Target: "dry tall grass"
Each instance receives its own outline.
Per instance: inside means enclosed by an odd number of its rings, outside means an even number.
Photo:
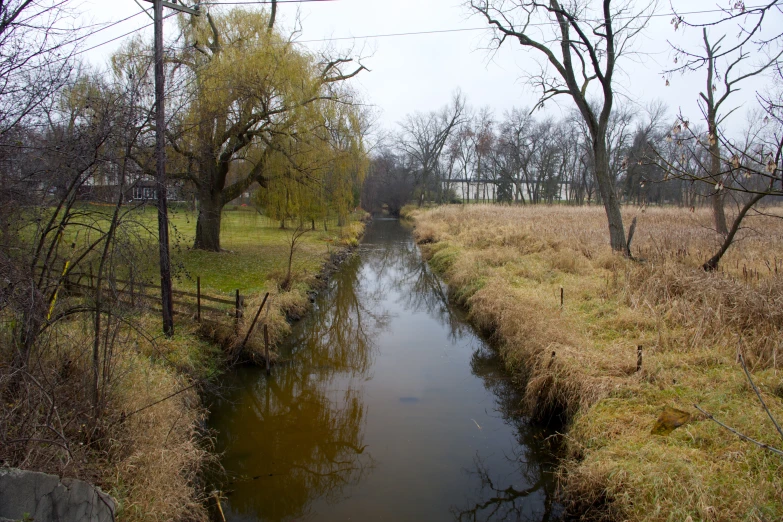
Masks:
[[[130,522],[140,521],[207,520],[207,513],[200,501],[197,485],[201,467],[210,457],[202,444],[203,436],[196,431],[205,414],[191,378],[184,376],[205,371],[198,367],[209,354],[199,353],[200,362],[192,358],[205,346],[190,335],[180,335],[172,340],[150,342],[131,329],[121,329],[112,345],[112,358],[106,364],[112,377],[102,387],[102,415],[95,421],[91,404],[91,333],[81,319],[59,323],[51,327],[38,347],[41,351],[23,384],[37,383],[17,394],[18,400],[3,405],[0,428],[12,444],[0,448],[0,459],[8,465],[53,473],[65,477],[78,477],[97,484],[118,501],[118,519]],[[0,371],[0,389],[9,397],[4,381],[9,375]],[[149,316],[140,320],[158,324]]]
[[[736,361],[739,342],[769,406],[783,420],[783,385],[779,374],[783,325],[783,256],[783,219],[754,216],[723,260],[723,272],[708,274],[698,268],[717,247],[719,238],[709,229],[709,212],[674,209],[626,209],[626,221],[637,215],[639,221],[632,249],[637,262],[614,255],[608,246],[605,216],[601,208],[485,206],[445,207],[414,213],[417,237],[432,265],[443,274],[455,298],[466,304],[475,323],[496,337],[507,364],[525,386],[527,406],[532,415],[542,419],[561,412],[569,419],[564,466],[564,490],[573,510],[609,520],[783,520],[783,460],[738,438],[701,416],[665,437],[649,434],[656,418],[666,405],[696,414],[695,403],[748,435],[771,444],[781,444]],[[643,346],[644,370],[635,372],[638,345]],[[560,308],[561,286],[566,300]]]

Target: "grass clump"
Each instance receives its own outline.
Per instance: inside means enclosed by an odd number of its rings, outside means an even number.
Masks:
[[[0,415],[0,431],[5,442],[0,448],[0,458],[6,465],[86,480],[99,486],[118,501],[117,519],[127,521],[209,520],[201,500],[200,469],[210,458],[199,429],[205,415],[198,396],[198,377],[207,371],[204,355],[195,356],[187,334],[166,342],[138,337],[139,330],[120,328],[109,339],[102,360],[100,411],[96,416],[89,390],[92,372],[90,348],[92,343],[90,328],[79,318],[53,325],[37,346],[35,363],[26,373],[26,378],[11,386],[7,372],[0,372],[0,391],[7,402]],[[0,368],[7,369],[12,353],[4,349],[0,353]],[[151,318],[140,317],[134,326],[140,327]]]
[[[407,211],[414,220],[424,253],[468,309],[473,323],[492,334],[506,363],[525,389],[524,402],[532,417],[545,420],[557,417],[566,420],[565,454],[560,473],[569,511],[589,519],[661,521],[679,520],[783,520],[783,463],[776,455],[743,441],[698,413],[692,404],[698,404],[727,424],[760,441],[781,445],[736,359],[739,346],[772,412],[782,419],[780,340],[783,336],[783,287],[778,272],[783,254],[783,224],[777,218],[757,216],[725,256],[722,272],[706,273],[699,268],[721,241],[709,228],[710,214],[705,210],[664,209],[626,210],[626,219],[636,216],[639,222],[632,254],[643,262],[630,261],[611,252],[605,238],[605,216],[601,208],[470,206]],[[666,406],[690,412],[692,420],[666,436],[650,434],[657,418]],[[643,371],[636,372],[636,348],[643,346]],[[561,286],[565,299],[561,308]]]

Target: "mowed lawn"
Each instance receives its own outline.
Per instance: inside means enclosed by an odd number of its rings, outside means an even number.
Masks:
[[[170,210],[170,246],[174,287],[179,290],[194,291],[200,276],[202,291],[213,294],[233,294],[237,289],[244,295],[251,295],[270,288],[269,280],[280,281],[285,277],[294,223],[289,223],[287,229],[280,229],[280,223],[264,216],[251,207],[239,207],[223,211],[221,226],[221,253],[193,249],[198,212],[176,208]],[[316,221],[316,230],[307,232],[297,243],[293,261],[294,285],[317,273],[330,253],[339,247],[355,240],[362,227],[357,213],[346,227],[338,227],[336,217],[328,220],[326,230],[323,221]],[[130,230],[141,241],[143,254],[130,262],[136,262],[144,275],[157,282],[158,266],[157,233],[157,212],[153,206],[135,209],[125,216],[126,230]],[[97,228],[106,229],[112,208],[90,206],[90,210],[98,210],[101,216],[96,219]]]

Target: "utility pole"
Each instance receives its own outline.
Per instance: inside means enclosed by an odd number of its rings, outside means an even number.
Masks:
[[[167,204],[167,183],[165,165],[166,160],[165,149],[165,77],[163,47],[163,6],[182,12],[198,16],[199,12],[181,5],[163,0],[146,0],[153,3],[154,9],[154,40],[156,120],[156,158],[158,225],[159,235],[160,277],[163,328],[164,334],[168,337],[172,337],[174,332],[173,315],[173,304],[169,239],[169,230]]]

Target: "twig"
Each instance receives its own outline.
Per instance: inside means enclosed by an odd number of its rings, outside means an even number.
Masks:
[[[120,421],[115,421],[112,425],[125,420],[129,417],[172,398],[201,384],[209,381],[213,377],[219,373],[219,370],[214,370],[209,376],[204,379],[197,380],[193,383],[172,393],[167,396],[146,405],[122,417]]]
[[[779,455],[779,456],[783,457],[783,450],[778,449],[756,440],[749,437],[726,425],[719,421],[712,415],[700,408],[698,405],[694,404],[694,407],[709,419],[738,436],[740,438],[753,443],[761,447]]]
[[[213,499],[214,497],[222,522],[226,522],[226,520],[222,507],[220,499],[220,496],[218,491],[214,491],[213,494]]]
[[[761,404],[764,409],[777,430],[783,440],[783,430],[778,423],[770,411],[763,399],[758,388],[752,379],[750,374],[748,370],[742,353],[739,354],[739,359],[746,376],[758,398]]]

